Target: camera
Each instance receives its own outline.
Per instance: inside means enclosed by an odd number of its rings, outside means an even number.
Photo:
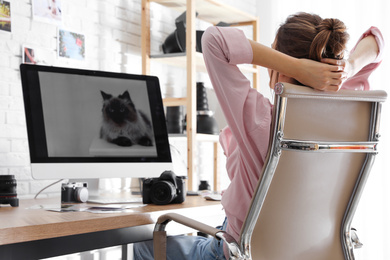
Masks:
[[[62,183],[61,192],[61,202],[68,202],[72,203],[76,202],[86,202],[88,199],[89,194],[88,191],[87,187],[87,183],[77,182],[74,182],[70,183]]]
[[[181,203],[185,201],[186,190],[185,185],[185,177],[181,177],[177,176],[171,171],[164,171],[159,178],[148,178],[143,181],[143,185],[142,194],[144,204],[150,204],[152,203],[158,205],[174,204]]]
[[[18,207],[19,205],[19,201],[17,197],[16,186],[17,188],[17,183],[14,177],[14,175],[0,175],[0,204],[9,204],[13,207]]]

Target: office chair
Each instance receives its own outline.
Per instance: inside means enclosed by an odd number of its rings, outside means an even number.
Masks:
[[[278,82],[275,87],[275,101],[268,155],[248,212],[240,234],[240,240],[236,241],[227,233],[174,213],[161,216],[156,223],[154,234],[155,259],[166,259],[165,252],[165,226],[172,220],[201,231],[224,241],[229,249],[231,259],[292,260],[354,260],[353,249],[362,246],[351,226],[351,222],[376,155],[379,135],[379,124],[381,112],[381,103],[385,101],[387,96],[385,91],[363,91],[341,90],[335,93],[317,91],[307,87]]]

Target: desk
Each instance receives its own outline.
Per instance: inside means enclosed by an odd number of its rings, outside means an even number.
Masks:
[[[92,250],[101,248],[138,242],[151,239],[155,221],[160,215],[170,212],[175,212],[198,220],[216,227],[222,223],[224,215],[220,202],[207,201],[200,197],[195,196],[186,198],[184,204],[173,204],[161,206],[151,205],[135,208],[128,212],[100,214],[87,212],[53,212],[42,209],[34,209],[33,205],[50,205],[58,203],[60,198],[28,200],[20,200],[19,207],[0,206],[0,259],[37,259]],[[168,231],[173,230],[172,234],[186,233],[190,231],[182,226],[179,231],[174,228],[176,224],[172,223],[172,227],[168,225]]]

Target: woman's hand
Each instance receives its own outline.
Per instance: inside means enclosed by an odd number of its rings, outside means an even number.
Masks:
[[[357,73],[358,69],[357,71],[356,65],[353,59],[347,59],[349,60],[344,59],[342,60],[338,60],[326,58],[325,58],[320,61],[331,65],[338,65],[343,67],[344,76],[342,78],[342,83],[343,83],[349,78],[353,76]],[[362,68],[358,68],[359,70]]]
[[[307,59],[298,59],[298,67],[299,71],[297,73],[296,79],[303,84],[309,86],[313,87],[315,89],[323,91],[338,91],[345,80],[348,74],[345,70],[346,68],[346,64],[344,60],[324,59],[324,62],[319,62]]]
[[[343,78],[343,82],[348,78],[354,75],[356,72],[355,66],[353,61],[349,59],[347,60],[344,59],[340,60],[333,59],[327,58],[323,58],[325,59],[321,59],[321,62],[326,63],[332,65],[336,65],[341,66],[344,68],[343,70],[345,74],[345,75]]]

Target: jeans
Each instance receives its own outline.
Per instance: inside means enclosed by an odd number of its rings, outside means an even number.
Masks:
[[[224,256],[223,247],[223,242],[216,239],[212,237],[211,238],[207,238],[200,236],[172,236],[167,238],[167,260],[226,260]],[[134,260],[153,260],[153,240],[142,242],[134,244]],[[225,218],[225,220],[222,227],[217,227],[222,230],[226,230],[226,226],[227,222]]]

